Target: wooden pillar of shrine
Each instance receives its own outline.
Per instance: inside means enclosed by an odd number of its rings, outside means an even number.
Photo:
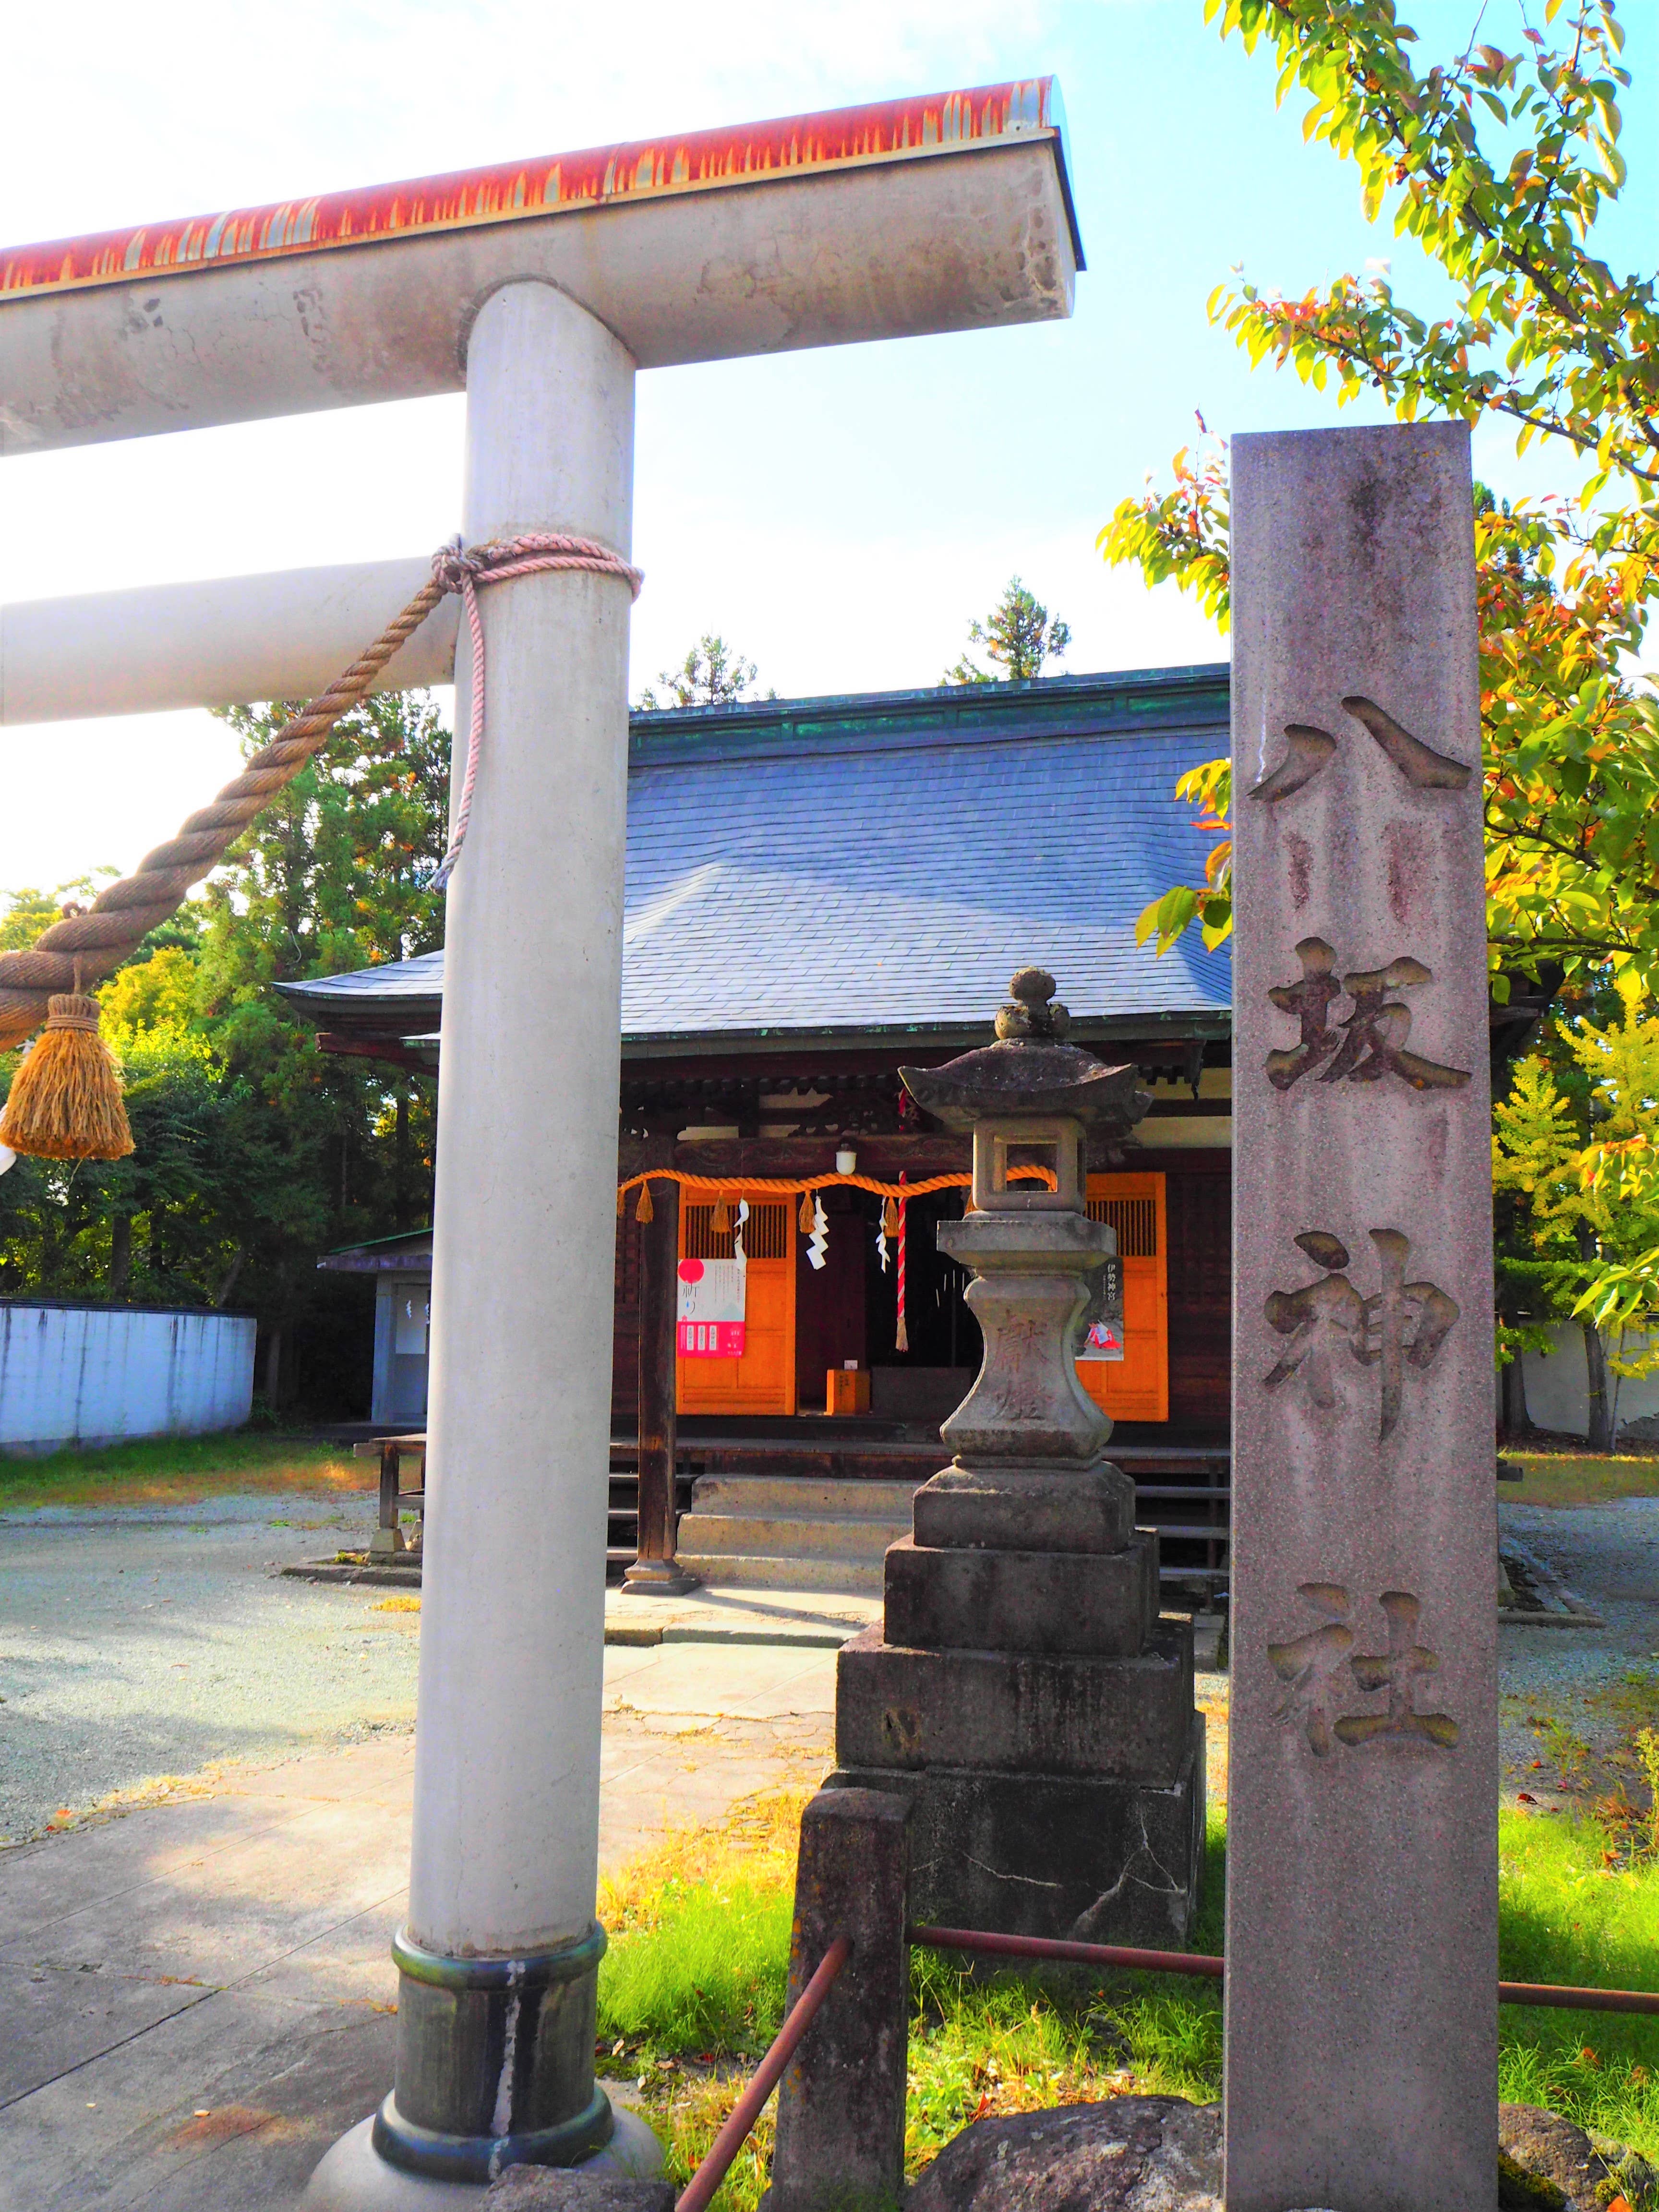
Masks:
[[[676,1425],[676,1289],[678,1244],[679,1192],[678,1184],[665,1180],[651,1185],[653,1218],[640,1228],[638,1292],[638,1478],[636,1558],[624,1575],[624,1587],[631,1592],[674,1595],[696,1587],[698,1579],[683,1569],[677,1559]]]

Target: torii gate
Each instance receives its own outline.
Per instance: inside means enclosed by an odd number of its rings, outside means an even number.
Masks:
[[[436,1184],[428,1498],[409,1924],[394,1946],[401,1978],[396,2088],[325,2161],[307,2201],[319,2206],[434,2204],[512,2160],[574,2165],[611,2137],[612,2112],[592,2076],[603,1607],[627,732],[628,596],[611,576],[561,571],[495,586],[484,596],[489,709],[470,839],[449,890]],[[464,525],[466,541],[560,530],[630,550],[634,377],[636,368],[1066,316],[1081,260],[1056,84],[1047,77],[612,148],[0,252],[0,456],[463,388],[468,396]],[[0,610],[0,721],[27,721],[287,696],[319,690],[410,594],[418,561],[178,586]],[[386,672],[393,685],[449,679],[456,624],[448,603]]]

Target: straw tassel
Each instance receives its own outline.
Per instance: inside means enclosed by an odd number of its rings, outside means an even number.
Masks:
[[[52,996],[44,1033],[25,1056],[13,1082],[0,1127],[0,1142],[16,1153],[58,1159],[113,1161],[135,1151],[117,1069],[100,1032],[98,1000],[77,993]]]
[[[883,1211],[882,1224],[884,1235],[890,1239],[896,1239],[898,1234],[900,1223],[899,1208],[896,1199],[890,1194],[886,1198]]]
[[[635,1215],[635,1222],[641,1225],[649,1224],[654,1218],[654,1210],[651,1197],[648,1182],[641,1182]]]
[[[625,1206],[625,1188],[619,1186],[617,1192],[616,1206],[617,1220],[624,1218]]]
[[[711,1228],[715,1234],[726,1234],[731,1229],[731,1213],[726,1194],[723,1189],[718,1192],[715,1205],[711,1214]]]
[[[809,1189],[802,1192],[798,1215],[798,1227],[802,1235],[811,1235],[813,1226],[813,1212],[812,1194]]]

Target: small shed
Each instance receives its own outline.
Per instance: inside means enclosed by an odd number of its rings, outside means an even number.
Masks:
[[[376,1427],[413,1428],[423,1424],[426,1417],[432,1263],[432,1231],[426,1229],[337,1250],[325,1256],[319,1267],[329,1271],[373,1275],[375,1282],[375,1327],[370,1419]]]

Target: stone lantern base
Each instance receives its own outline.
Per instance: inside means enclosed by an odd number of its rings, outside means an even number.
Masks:
[[[1158,1618],[1157,1536],[1138,1531],[1121,1553],[1018,1552],[924,1547],[907,1539],[887,1553],[885,1628],[872,1627],[842,1649],[837,1675],[837,1767],[829,1784],[903,1794],[913,1805],[911,1918],[968,1929],[1167,1948],[1185,1942],[1200,1895],[1205,1835],[1205,1721],[1194,1705],[1192,1629]]]

